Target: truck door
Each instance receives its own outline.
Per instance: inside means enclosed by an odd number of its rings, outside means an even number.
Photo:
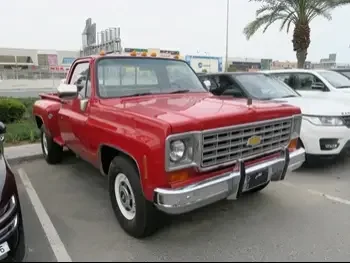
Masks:
[[[62,104],[61,108],[59,112],[59,125],[62,139],[63,139],[67,147],[77,154],[84,158],[86,155],[82,141],[84,134],[84,129],[85,129],[88,116],[88,112],[89,92],[91,92],[90,73],[90,60],[82,60],[72,65],[72,70],[70,75],[68,76],[67,81],[68,84],[73,84],[78,86],[79,95],[76,99],[64,100]]]

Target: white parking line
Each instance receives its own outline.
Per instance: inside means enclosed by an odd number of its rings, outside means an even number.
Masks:
[[[349,200],[334,196],[324,193],[320,192],[316,190],[300,187],[296,185],[289,182],[282,182],[282,184],[291,187],[296,188],[301,190],[305,190],[309,193],[313,195],[315,195],[326,198],[326,199],[339,203],[347,205],[350,205],[350,200]]]
[[[27,193],[31,201],[39,220],[46,235],[50,245],[58,262],[72,262],[72,260],[68,253],[53,224],[42,203],[39,198],[24,169],[18,169],[18,173],[25,187]]]

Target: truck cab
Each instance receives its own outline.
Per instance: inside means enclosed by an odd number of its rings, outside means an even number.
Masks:
[[[158,58],[155,53],[138,55],[133,52],[129,55],[101,55],[78,58],[72,65],[66,80],[60,84],[55,94],[43,94],[33,107],[33,111],[38,127],[41,131],[41,142],[44,157],[49,164],[56,164],[62,161],[64,147],[68,148],[84,160],[92,164],[108,179],[110,200],[117,219],[124,230],[134,237],[141,238],[153,233],[161,223],[160,213],[179,214],[188,212],[226,198],[237,199],[244,193],[260,191],[272,181],[284,180],[288,169],[293,170],[301,166],[305,159],[305,151],[297,145],[301,127],[301,110],[297,107],[275,102],[251,101],[244,99],[218,98],[206,90],[193,70],[186,62],[177,58]]]

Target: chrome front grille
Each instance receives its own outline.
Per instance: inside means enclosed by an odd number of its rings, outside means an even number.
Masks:
[[[222,164],[243,158],[256,157],[263,155],[268,152],[272,152],[287,146],[290,140],[292,125],[292,118],[282,119],[244,125],[240,125],[235,127],[220,128],[216,130],[204,131],[202,137],[202,150],[201,166],[203,168]],[[254,136],[258,136],[261,142],[251,146],[248,145],[248,140]]]
[[[2,213],[0,217],[0,243],[7,239],[16,229],[18,224],[18,217],[16,211],[16,200],[14,196],[12,196],[12,197],[8,203],[2,211],[1,210]]]
[[[350,128],[350,116],[343,116],[341,117],[343,121],[345,126],[349,128]]]

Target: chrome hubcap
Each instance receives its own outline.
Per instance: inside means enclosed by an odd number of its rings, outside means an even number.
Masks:
[[[115,181],[115,193],[117,204],[121,212],[126,219],[131,220],[135,217],[136,211],[136,207],[134,194],[132,188],[128,179],[123,173],[120,173],[116,176]]]
[[[43,146],[44,154],[47,155],[48,155],[48,151],[47,140],[45,133],[43,133],[42,136]]]

